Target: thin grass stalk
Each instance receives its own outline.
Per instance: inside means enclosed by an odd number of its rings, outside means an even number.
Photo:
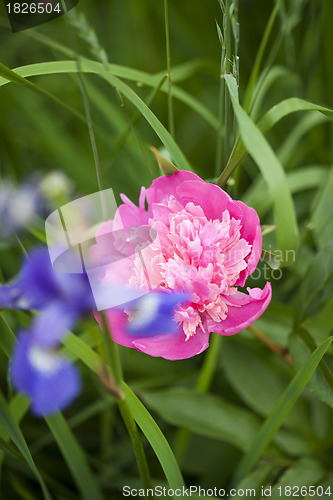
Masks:
[[[70,23],[67,22],[68,30],[76,60],[78,71],[78,75],[83,104],[86,117],[89,135],[92,149],[98,184],[99,191],[103,191],[103,185],[100,164],[96,141],[93,124],[90,106],[88,97],[84,81],[78,49],[76,38]],[[68,11],[64,0],[61,0],[64,11],[68,15],[72,15]]]
[[[141,114],[136,110],[131,117],[129,117],[130,122],[125,129],[119,136],[115,143],[110,152],[110,159],[109,168],[113,161],[115,156],[121,149],[125,143],[130,133],[133,129],[136,123],[141,116]],[[166,74],[161,80],[158,85],[149,93],[148,97],[145,102],[148,107],[152,104],[158,92],[159,92],[167,77]],[[149,163],[149,168],[153,177],[154,177],[151,168]]]
[[[277,1],[268,21],[263,37],[258,50],[249,81],[246,91],[245,95],[244,104],[244,108],[247,112],[249,110],[252,103],[253,93],[254,87],[258,77],[264,53],[266,49],[270,35],[278,13],[282,0],[277,0]]]
[[[224,106],[225,96],[224,98],[225,90],[224,74],[225,62],[225,48],[224,41],[225,40],[221,39],[222,45],[221,55],[220,70],[219,98],[218,105],[218,125],[216,141],[216,152],[215,173],[216,177],[222,169],[222,156],[223,150],[222,133],[224,126]]]
[[[147,461],[139,432],[128,403],[123,388],[124,381],[118,345],[113,340],[109,325],[103,312],[101,315],[103,325],[105,346],[107,361],[112,373],[113,380],[111,393],[116,397],[117,403],[130,438],[138,467],[143,486],[146,490],[152,488],[152,484]]]
[[[172,87],[171,59],[170,50],[169,22],[168,11],[168,0],[164,0],[164,10],[165,22],[166,44],[167,67],[168,85],[168,114],[169,132],[174,139],[175,135],[174,117],[173,110]]]
[[[121,108],[123,111],[130,130],[132,133],[136,141],[138,147],[141,152],[145,162],[152,177],[154,177],[153,171],[149,162],[148,158],[140,141],[137,134],[136,133],[131,119],[128,113],[122,96],[120,92],[116,89],[115,90],[116,94],[118,98]]]
[[[234,0],[233,7],[233,11],[231,17],[231,21],[232,29],[234,40],[234,52],[233,69],[233,73],[235,77],[238,84],[239,84],[239,36],[240,32],[239,27],[238,16],[239,0]],[[237,129],[237,121],[233,113],[233,123],[232,144],[234,145],[231,154],[233,153],[236,141]]]
[[[211,334],[211,342],[203,363],[196,385],[196,390],[200,393],[207,393],[210,387],[215,373],[222,340],[222,336],[217,334]],[[191,433],[188,429],[180,428],[176,437],[175,448],[175,455],[180,464],[185,458],[188,447],[191,437]]]
[[[224,18],[224,28],[225,50],[225,73],[230,74],[232,71],[232,38],[231,15],[231,0],[226,0],[226,12]],[[229,94],[225,88],[224,93],[225,100],[224,111],[224,152],[223,157],[224,161],[224,165],[226,165],[230,156],[231,146],[230,147],[231,141],[230,133],[232,128],[231,121],[231,102]]]

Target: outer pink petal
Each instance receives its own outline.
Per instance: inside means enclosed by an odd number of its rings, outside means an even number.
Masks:
[[[129,205],[125,204],[121,204],[118,209],[115,217],[115,221],[117,221],[120,226],[124,227],[146,225],[148,222],[149,215],[144,208],[140,208],[133,204]]]
[[[113,309],[105,312],[112,336],[115,341],[121,345],[134,348],[145,353],[155,357],[162,357],[171,360],[175,360],[189,358],[202,352],[209,346],[209,334],[201,331],[201,329],[192,337],[185,341],[185,335],[183,329],[180,327],[177,332],[167,335],[138,339],[132,339],[126,330],[127,317],[125,313]],[[103,330],[101,319],[99,315],[95,312],[95,318]]]
[[[145,353],[155,357],[159,356],[171,360],[176,360],[189,358],[201,353],[209,346],[209,334],[204,332],[200,329],[198,329],[197,333],[185,341],[185,335],[182,327],[180,327],[177,332],[172,334],[169,336],[159,336],[141,339],[137,339],[133,342],[133,346]]]
[[[242,219],[242,211],[234,202],[229,195],[218,186],[208,183],[191,180],[185,180],[177,189],[177,194],[184,206],[188,203],[191,202],[202,207],[204,213],[208,220],[213,220],[215,219],[222,220],[222,215],[226,208],[235,219]]]
[[[206,183],[198,176],[192,172],[183,170],[180,170],[171,175],[163,176],[159,177],[153,181],[152,185],[147,189],[147,196],[148,206],[150,207],[152,203],[168,204],[167,203],[170,195],[175,196],[178,200],[177,189],[178,186],[185,181],[190,180],[194,180],[199,182],[202,184]]]
[[[238,280],[235,284],[235,286],[244,286],[246,280],[249,275],[253,273],[256,268],[260,258],[262,250],[262,233],[260,225],[260,221],[257,212],[252,208],[240,201],[237,200],[233,202],[241,209],[242,213],[241,219],[242,221],[241,237],[245,239],[252,247],[251,251],[245,260],[247,261],[248,265],[246,269],[241,272]]]
[[[241,331],[250,325],[263,314],[270,302],[272,293],[270,282],[267,282],[263,290],[256,288],[253,289],[247,288],[249,295],[239,292],[232,296],[228,296],[228,300],[234,304],[233,306],[228,305],[228,311],[226,319],[219,323],[215,323],[211,320],[207,320],[207,326],[209,330],[222,335],[233,335]]]

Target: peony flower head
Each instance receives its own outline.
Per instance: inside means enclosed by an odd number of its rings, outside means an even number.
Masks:
[[[153,289],[186,294],[191,298],[185,303],[175,308],[173,319],[177,325],[177,332],[159,336],[136,338],[130,337],[128,325],[130,318],[126,310],[109,309],[106,314],[115,341],[123,345],[137,349],[153,356],[159,356],[169,359],[184,359],[200,353],[208,347],[210,332],[225,335],[236,334],[254,322],[265,310],[271,300],[271,286],[268,282],[263,290],[256,288],[247,288],[248,294],[239,291],[237,287],[244,287],[247,278],[256,268],[262,251],[262,236],[259,219],[255,210],[232,198],[218,186],[204,182],[199,176],[187,171],[179,171],[170,176],[156,178],[148,189],[142,188],[138,208],[125,196],[121,196],[124,204],[119,207],[114,219],[102,225],[97,234],[97,239],[104,237],[103,253],[107,254],[104,235],[119,229],[137,225],[149,225],[157,236],[153,242],[128,258],[118,262],[116,279],[127,286],[148,291]],[[109,276],[107,270],[103,278],[105,282],[115,280],[114,269]],[[147,199],[148,209],[144,208]]]

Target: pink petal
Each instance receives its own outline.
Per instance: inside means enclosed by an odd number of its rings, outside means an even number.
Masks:
[[[177,189],[177,193],[183,204],[185,205],[190,202],[201,206],[208,220],[213,220],[217,219],[221,221],[223,212],[228,209],[230,215],[236,219],[242,219],[242,211],[234,202],[229,195],[218,186],[201,181],[193,180],[185,180]]]
[[[209,334],[204,332],[198,327],[196,334],[191,337],[185,342],[185,334],[183,329],[181,326],[177,332],[169,336],[159,336],[142,339],[137,339],[133,342],[133,346],[145,353],[156,357],[160,356],[166,359],[173,360],[186,359],[201,353],[209,346]]]
[[[181,326],[177,332],[171,334],[133,340],[126,330],[127,316],[124,312],[113,309],[104,312],[109,325],[111,334],[114,341],[121,345],[134,348],[145,353],[155,357],[162,357],[171,360],[185,359],[201,353],[209,346],[209,334],[205,333],[199,328],[197,333],[185,341],[185,334]],[[100,315],[95,312],[95,317],[102,330],[103,327]]]
[[[148,206],[151,206],[152,203],[163,203],[167,205],[168,200],[171,194],[177,198],[177,187],[185,181],[190,180],[194,180],[200,182],[201,184],[205,184],[201,178],[195,174],[189,171],[182,170],[176,172],[172,175],[168,176],[163,176],[159,177],[153,181],[152,185],[147,189],[147,196]]]
[[[249,295],[239,292],[231,296],[228,296],[228,302],[229,302],[235,305],[228,305],[227,317],[219,323],[216,323],[209,319],[206,320],[206,325],[208,331],[223,335],[233,335],[241,331],[246,328],[259,318],[266,309],[270,302],[272,293],[270,282],[267,282],[263,290],[256,288],[253,289],[247,288]]]
[[[241,237],[245,239],[252,247],[251,251],[246,260],[248,264],[247,268],[241,272],[238,280],[235,284],[235,286],[244,286],[246,280],[249,275],[253,273],[256,268],[260,258],[262,250],[262,233],[260,225],[260,221],[257,212],[252,208],[237,200],[233,202],[242,210],[241,221],[242,219]]]

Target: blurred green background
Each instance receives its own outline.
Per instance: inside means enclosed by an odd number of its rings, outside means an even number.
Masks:
[[[262,260],[260,269],[266,269],[273,286],[273,301],[267,311],[254,325],[282,350],[290,349],[294,364],[293,368],[248,331],[224,340],[215,368],[209,394],[199,394],[194,390],[206,354],[177,363],[151,357],[129,349],[121,349],[126,379],[151,410],[176,453],[187,484],[227,488],[243,453],[248,449],[259,428],[298,369],[318,344],[326,339],[333,329],[332,256],[324,251],[333,238],[332,125],[329,117],[316,111],[288,115],[267,134],[267,138],[288,174],[300,232],[300,247],[293,265],[283,270],[280,280]],[[35,175],[61,169],[74,181],[74,197],[98,191],[98,186],[87,124],[69,110],[36,92],[11,82],[0,87],[0,176],[19,184]],[[176,87],[193,99],[190,106],[174,96],[175,140],[196,172],[205,179],[215,179],[215,167],[221,50],[215,23],[223,26],[219,1],[169,0],[171,61]],[[298,97],[329,108],[333,108],[333,5],[332,0],[283,0],[260,67],[266,72],[252,115],[255,122],[276,103],[291,97]],[[167,93],[156,88],[167,70],[163,0],[80,0],[71,27],[76,37],[80,57],[99,61],[105,50],[109,63],[155,75],[155,89],[139,80],[123,78],[146,103],[167,129],[168,125]],[[333,352],[331,347],[325,358],[326,363],[311,382],[266,451],[248,484],[326,485],[333,485],[332,379]],[[149,146],[159,149],[163,146],[154,131],[125,98],[125,113],[112,87],[97,75],[85,74],[84,79],[94,125],[104,188],[112,187],[117,196],[123,192],[136,203],[141,185],[149,186],[151,181],[147,160],[157,177],[159,170]],[[122,498],[121,487],[125,484],[140,485],[130,442],[113,402],[104,395],[95,377],[82,365],[86,389],[66,415],[107,498]],[[12,69],[30,64],[73,59],[70,32],[64,17],[30,30],[12,34],[2,3],[0,9],[0,62]],[[45,423],[28,415],[22,421],[22,429],[38,466],[42,466],[55,498],[79,498],[73,479]],[[239,91],[241,105],[260,44],[275,2],[271,0],[239,0],[240,43],[239,48]],[[255,162],[248,156],[225,188],[236,199],[241,199],[256,208],[264,225],[273,224],[272,205]],[[25,465],[10,454],[4,460],[1,490],[4,500],[20,498],[42,498],[38,487]],[[29,79],[82,114],[84,110],[78,77],[75,73],[37,76]],[[312,286],[306,280],[313,262],[323,294],[302,323],[307,335],[295,336],[295,320],[302,305],[302,291]],[[22,254],[21,246],[14,240],[2,242],[0,260],[3,280],[13,277],[18,270]],[[151,448],[145,442],[153,479],[163,485],[163,474]],[[6,318],[14,331],[29,323],[27,316],[7,314]],[[7,362],[1,351],[1,388],[10,396],[7,384]],[[36,236],[28,232],[20,236],[24,245],[29,249],[38,243]],[[92,320],[77,327],[77,332],[98,331]],[[193,432],[187,447],[182,444],[181,426]],[[247,282],[248,286],[264,286],[264,277]],[[265,249],[276,243],[268,235],[264,237]],[[129,129],[127,115],[133,119],[135,135]],[[204,112],[198,113],[193,102],[199,103]],[[95,408],[96,396],[104,403]],[[327,257],[327,270],[320,266]],[[44,229],[41,219],[37,228]]]

